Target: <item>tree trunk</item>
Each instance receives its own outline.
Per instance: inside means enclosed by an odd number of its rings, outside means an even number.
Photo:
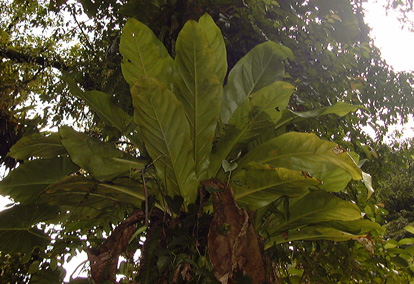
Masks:
[[[130,216],[120,223],[107,240],[103,244],[98,247],[87,250],[88,258],[90,262],[91,272],[91,276],[95,284],[96,283],[111,282],[116,283],[116,275],[119,256],[124,253],[128,245],[129,241],[137,229],[136,224],[145,218],[144,213],[140,210],[135,210]]]
[[[242,279],[250,278],[252,284],[260,284],[267,283],[263,252],[260,246],[258,237],[251,222],[252,218],[246,210],[237,206],[231,186],[223,183],[217,179],[211,179],[201,182],[207,188],[214,188],[214,193],[212,194],[214,211],[214,218],[210,226],[210,230],[208,236],[208,247],[210,260],[214,268],[214,274],[219,281],[223,284],[232,283],[236,283]]]

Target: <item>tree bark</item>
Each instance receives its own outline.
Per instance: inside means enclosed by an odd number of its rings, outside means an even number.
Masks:
[[[212,194],[214,211],[214,218],[210,226],[210,230],[208,236],[208,247],[210,260],[214,268],[214,275],[222,284],[233,283],[237,283],[236,278],[241,276],[251,278],[253,284],[262,284],[267,283],[263,252],[260,246],[258,237],[251,222],[251,217],[245,208],[239,208],[236,204],[231,186],[216,179],[211,179],[201,182],[206,187],[213,187],[216,191]]]
[[[140,210],[137,209],[127,218],[118,225],[112,233],[110,237],[101,245],[87,251],[89,262],[90,260],[91,274],[92,279],[96,283],[111,282],[116,283],[116,278],[118,259],[121,254],[125,251],[131,238],[137,229],[137,223],[145,218],[144,213]]]

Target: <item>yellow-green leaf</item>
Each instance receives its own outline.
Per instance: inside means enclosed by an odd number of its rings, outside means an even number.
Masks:
[[[126,177],[125,180],[117,179],[110,184],[108,183],[100,183],[95,180],[81,176],[77,175],[73,176],[68,176],[61,181],[48,187],[44,192],[40,199],[41,202],[51,205],[62,205],[78,207],[90,206],[98,210],[104,209],[115,205],[121,203],[131,204],[136,206],[140,206],[142,200],[145,200],[144,190],[142,185]]]
[[[115,148],[113,145],[94,139],[83,133],[76,132],[71,127],[64,126],[59,129],[59,135],[60,133],[62,143],[69,154],[71,159],[73,162],[87,171],[99,181],[109,180],[122,175],[128,175],[132,167],[127,163],[122,162],[112,159],[117,158],[127,157],[127,154]],[[141,168],[145,166],[146,162],[141,160],[130,157],[131,160],[141,164]]]
[[[320,188],[330,192],[339,192],[345,189],[348,184],[352,179],[351,175],[341,168],[337,168],[329,171],[315,172],[312,174],[323,182],[319,187]]]
[[[318,226],[309,226],[299,229],[301,230],[289,230],[285,232],[274,237],[272,237],[266,240],[267,242],[264,248],[268,248],[274,244],[279,244],[296,241],[310,241],[323,240],[340,241],[355,240],[359,238],[365,236],[346,232],[333,228]]]
[[[173,93],[155,79],[143,77],[137,81],[131,90],[135,110],[134,115],[135,123],[139,126],[141,134],[147,150],[153,160],[161,181],[165,183],[168,195],[172,196],[179,195],[183,196],[186,204],[195,201],[197,194],[197,187],[198,185],[195,173],[195,165],[190,133],[190,128],[183,107]]]
[[[24,160],[33,157],[48,158],[52,158],[66,153],[66,150],[61,143],[59,134],[53,133],[47,136],[37,133],[29,136],[26,136],[21,139],[15,144],[11,148],[8,156],[18,159]]]
[[[274,201],[283,196],[294,197],[301,195],[311,186],[320,184],[321,182],[317,179],[304,172],[286,169],[287,168],[275,168],[255,163],[251,163],[242,168],[237,169],[232,176],[232,186],[237,203],[252,210],[267,206]]]
[[[120,108],[114,105],[112,101],[110,95],[103,92],[97,91],[90,91],[84,92],[79,88],[74,80],[70,78],[64,78],[65,82],[67,83],[72,94],[84,100],[93,111],[96,112],[99,117],[103,122],[109,126],[115,127],[120,131],[125,134],[127,134],[127,130],[131,127],[132,119],[127,113]]]
[[[232,150],[237,152],[236,145],[246,142],[250,139],[267,132],[272,129],[274,124],[281,118],[282,110],[286,108],[294,88],[291,84],[284,82],[275,82],[248,96],[233,114],[228,124],[224,130],[224,134],[216,146],[216,152],[212,155],[211,162],[211,175],[215,177],[223,160],[225,160]]]
[[[222,85],[227,72],[228,65],[227,67],[227,56],[225,43],[220,29],[215,23],[211,16],[207,14],[205,14],[199,19],[199,23],[207,37],[210,48],[212,49],[216,57],[215,72],[220,81]]]
[[[68,157],[55,157],[57,158],[45,159],[38,159],[26,162],[9,173],[7,177],[0,182],[0,194],[4,196],[9,196],[22,204],[26,204],[37,201],[42,192],[50,185],[58,182],[66,176],[78,171],[79,167],[73,163]]]
[[[405,230],[411,233],[412,234],[414,234],[414,227],[410,225],[406,225],[408,226],[404,227],[404,231]]]
[[[288,58],[293,59],[293,53],[286,47],[273,42],[266,42],[255,47],[245,56],[237,62],[229,74],[227,84],[224,89],[221,116],[222,123],[227,123],[233,113],[244,100],[251,94],[272,83],[283,79],[285,72],[283,61]]]
[[[267,218],[266,231],[270,236],[275,236],[283,233],[287,231],[311,225],[317,225],[324,222],[341,221],[352,221],[361,219],[362,216],[358,206],[348,201],[343,200],[323,190],[311,191],[298,197],[291,198],[289,204],[289,218],[287,219],[273,214]]]
[[[358,105],[352,105],[342,102],[338,102],[331,106],[320,108],[302,112],[289,110],[284,110],[283,117],[279,123],[275,128],[279,128],[290,123],[303,121],[308,119],[315,118],[330,114],[334,114],[340,117],[344,116],[359,109],[365,109],[365,107]]]
[[[169,87],[173,72],[173,67],[174,63],[168,52],[164,46],[147,26],[135,19],[131,18],[127,22],[123,28],[120,45],[120,52],[123,56],[122,67],[123,76],[130,86],[132,87],[137,79],[143,76],[152,77]]]
[[[183,28],[178,37],[176,47],[176,61],[177,71],[175,75],[175,82],[178,87],[177,95],[183,106],[190,125],[190,134],[193,145],[194,152],[193,154],[196,165],[196,172],[199,180],[206,179],[209,166],[209,157],[220,111],[220,107],[222,94],[222,86],[215,73],[216,63],[216,57],[210,47],[206,34],[200,24],[194,21],[188,21]]]
[[[335,143],[319,139],[315,134],[302,133],[294,132],[290,132],[272,139],[258,146],[243,157],[238,163],[242,166],[252,161],[270,165],[274,167],[284,167],[295,170],[305,171],[311,174],[325,172],[340,168],[350,174],[353,179],[358,180],[362,179],[362,172],[350,155],[341,147]]]

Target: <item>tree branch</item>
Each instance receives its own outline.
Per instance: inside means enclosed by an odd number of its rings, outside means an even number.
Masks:
[[[90,263],[92,279],[97,283],[101,283],[105,281],[115,283],[118,260],[119,256],[125,251],[131,238],[136,231],[136,224],[145,218],[144,213],[140,210],[136,209],[130,216],[120,223],[102,245],[88,250],[87,252]]]
[[[42,56],[33,56],[33,55],[14,50],[8,49],[9,48],[0,47],[0,57],[6,58],[14,61],[20,63],[33,63],[39,65],[43,67],[52,67],[62,71],[68,70],[68,66],[65,64],[57,60],[53,60]]]

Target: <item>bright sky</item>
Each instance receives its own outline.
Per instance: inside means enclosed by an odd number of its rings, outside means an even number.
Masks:
[[[413,54],[414,50],[414,32],[410,32],[406,30],[401,30],[401,25],[397,19],[397,14],[394,12],[390,12],[387,16],[383,6],[387,0],[369,0],[364,6],[366,10],[366,21],[372,29],[371,35],[374,39],[375,45],[380,48],[383,57],[389,64],[393,66],[396,71],[414,71],[414,58]],[[67,273],[66,282],[79,262],[87,258],[85,253],[82,256],[74,259],[72,265],[65,266]],[[414,132],[409,124],[404,127],[404,137],[414,136]],[[9,200],[1,196],[0,197],[0,211],[3,210],[5,205],[9,203]],[[75,278],[79,273],[75,273]],[[412,19],[414,20],[414,14]]]
[[[401,24],[397,18],[398,14],[393,11],[389,11],[387,16],[385,9],[383,7],[388,0],[369,0],[364,6],[366,13],[365,20],[372,29],[371,35],[374,39],[374,43],[381,50],[382,56],[387,62],[389,65],[393,66],[396,71],[414,71],[414,58],[413,54],[414,48],[414,33],[407,30],[401,30]],[[414,13],[412,13],[411,20],[414,20]]]
[[[406,29],[401,29],[401,24],[398,20],[398,14],[394,11],[387,11],[383,8],[387,1],[388,0],[368,0],[364,5],[365,11],[366,9],[365,21],[371,28],[371,36],[374,40],[374,44],[381,50],[382,57],[386,60],[389,65],[393,66],[395,71],[414,71],[414,58],[413,54],[414,48],[414,33]],[[402,133],[401,139],[404,139],[414,137],[414,126],[413,117],[411,117],[409,123],[402,125],[395,125],[389,126],[389,138],[385,138],[385,142],[393,140],[393,132],[397,130]],[[414,12],[410,14],[410,19],[414,22]],[[366,132],[371,133],[375,132],[371,129],[367,128]]]

